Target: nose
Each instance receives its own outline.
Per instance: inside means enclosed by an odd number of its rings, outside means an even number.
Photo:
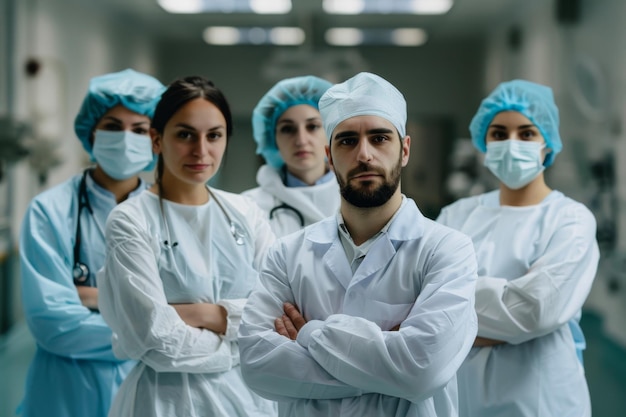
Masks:
[[[305,144],[308,138],[308,133],[305,127],[303,126],[299,126],[295,135],[295,142],[296,146],[301,147]]]
[[[366,138],[362,138],[359,142],[356,149],[357,151],[357,160],[360,162],[370,162],[372,159],[372,150],[371,146],[369,142]]]
[[[206,154],[208,152],[209,144],[206,140],[198,140],[193,148],[193,152],[194,156],[202,156]]]

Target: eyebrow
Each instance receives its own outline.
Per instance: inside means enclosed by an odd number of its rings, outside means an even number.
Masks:
[[[123,124],[122,120],[110,115],[108,116],[106,116],[102,119],[108,119],[119,124]],[[147,121],[142,121],[138,122],[132,123],[132,126],[135,126],[150,123]]]
[[[507,129],[507,127],[502,125],[499,125],[493,124],[488,127],[491,128],[505,130]],[[532,124],[527,124],[529,125],[521,125],[517,127],[517,129],[536,128],[536,126]]]
[[[291,123],[291,124],[295,123],[295,121],[291,119],[283,119],[279,121],[278,120],[277,125],[278,125],[286,123]],[[305,119],[306,122],[315,121],[321,121],[321,118],[316,116],[312,117]]]
[[[174,126],[177,127],[178,127],[190,130],[197,130],[196,128],[192,126],[185,123],[178,123]],[[225,129],[225,127],[221,125],[217,125],[209,129],[209,131],[212,131],[220,129]]]
[[[374,128],[376,129],[371,129],[366,131],[367,136],[368,135],[379,134],[389,134],[393,133],[393,130],[386,128]],[[358,136],[358,132],[354,131],[344,131],[346,132],[341,132],[336,135],[335,135],[334,139],[342,139],[347,137],[351,137]]]

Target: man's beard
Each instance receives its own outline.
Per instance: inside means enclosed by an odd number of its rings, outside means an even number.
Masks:
[[[361,172],[375,172],[384,176],[384,182],[377,187],[370,187],[371,181],[361,182],[361,186],[357,188],[350,185],[349,181],[344,181],[338,173],[336,175],[342,197],[349,203],[355,207],[364,208],[380,207],[386,203],[392,196],[398,188],[401,176],[401,157],[398,162],[392,169],[387,177],[382,169],[373,167],[364,163],[360,163],[358,167],[349,172],[345,178],[349,178]]]

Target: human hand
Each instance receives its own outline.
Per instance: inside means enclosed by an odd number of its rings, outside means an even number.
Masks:
[[[306,321],[296,306],[290,303],[283,303],[283,309],[285,314],[275,320],[275,330],[280,334],[292,340],[296,340],[299,331],[306,323]]]
[[[221,305],[206,303],[196,303],[192,304],[170,304],[176,311],[182,320],[189,326],[212,331],[218,334],[223,334],[226,332],[227,324],[227,313],[225,308]]]
[[[503,344],[506,342],[498,340],[486,338],[478,336],[477,335],[474,342],[473,347],[487,347]]]
[[[98,311],[98,290],[96,287],[92,287],[88,286],[78,285],[76,287],[80,300],[83,305],[91,310]]]

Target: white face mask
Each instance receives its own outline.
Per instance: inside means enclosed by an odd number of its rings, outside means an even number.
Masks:
[[[532,142],[510,139],[505,141],[491,142],[487,143],[487,149],[484,164],[494,175],[510,189],[518,189],[523,187],[528,184],[533,180],[544,170],[542,150],[545,146],[543,143],[536,142]]]
[[[132,177],[149,166],[153,162],[154,156],[152,150],[152,141],[148,135],[142,135],[129,131],[112,131],[96,130],[93,149],[93,156],[100,167],[111,177],[117,180],[123,180]]]

